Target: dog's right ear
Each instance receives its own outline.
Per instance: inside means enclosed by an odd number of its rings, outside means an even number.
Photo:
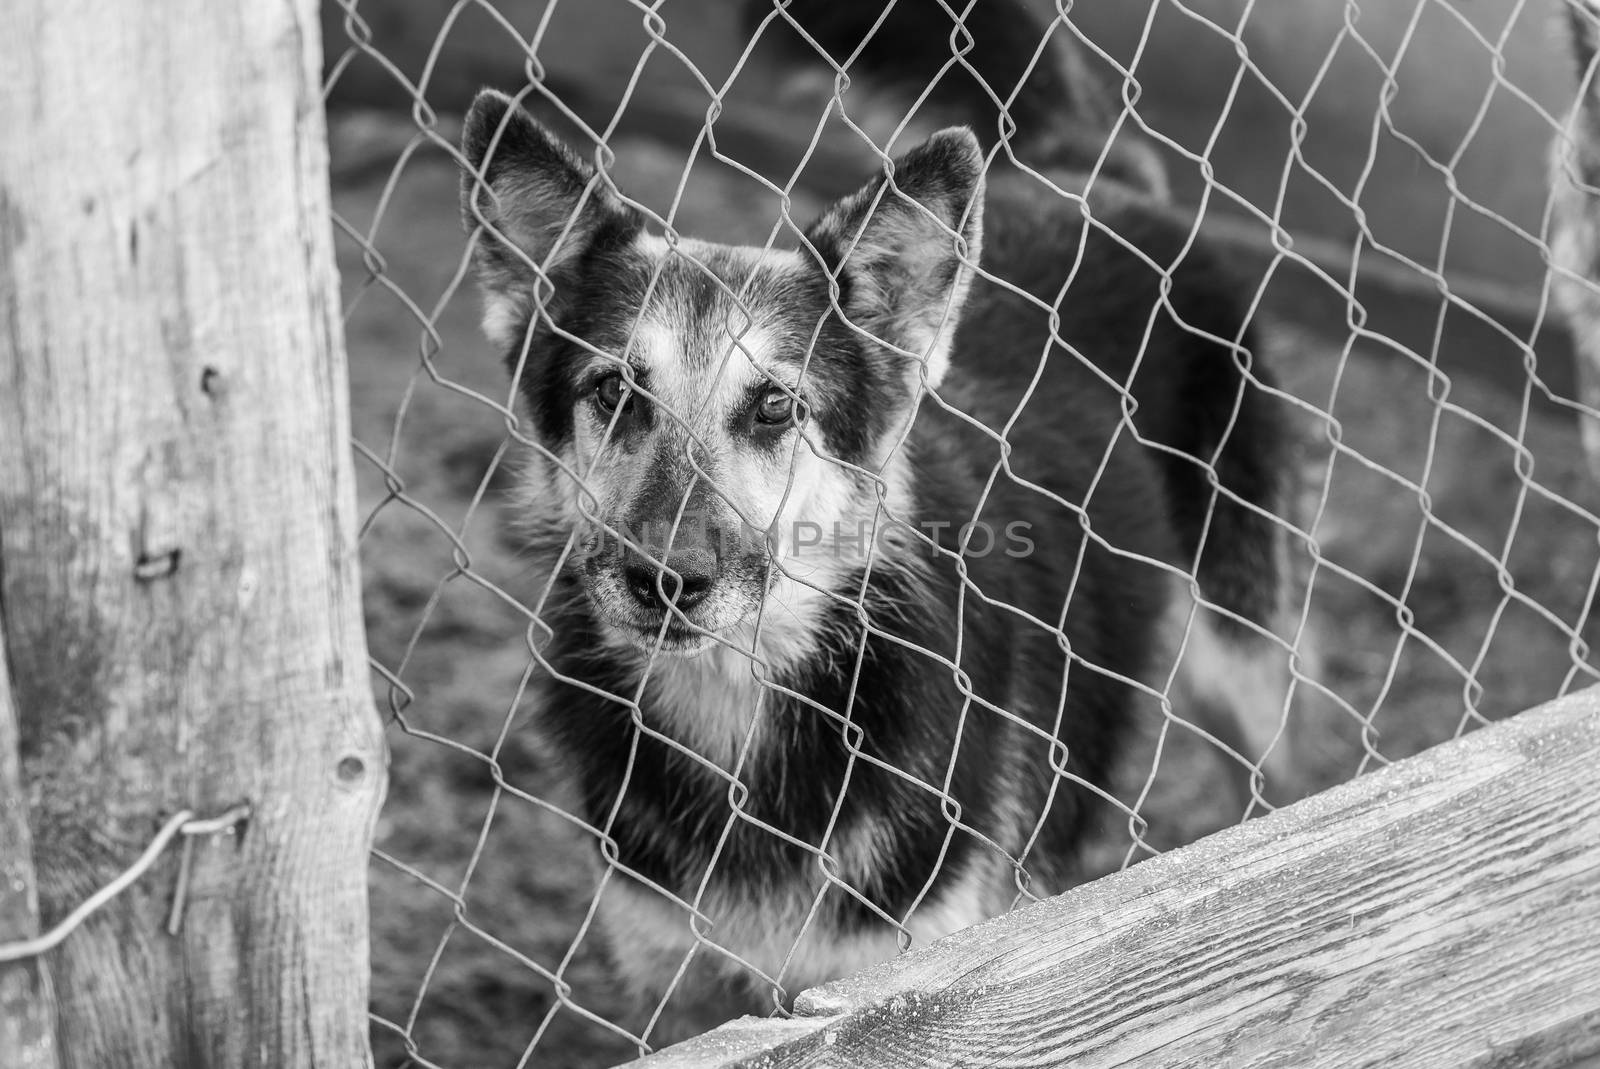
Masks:
[[[485,89],[475,98],[466,117],[462,148],[470,169],[462,173],[461,198],[462,222],[469,236],[477,234],[472,260],[486,297],[484,328],[491,341],[505,349],[516,344],[539,303],[554,317],[561,306],[563,281],[569,281],[585,253],[597,243],[628,240],[643,227],[640,213],[620,202],[598,178],[595,169],[573,153],[504,93]]]
[[[853,325],[902,354],[908,353],[922,365],[919,373],[907,367],[908,381],[920,390],[919,377],[937,388],[948,367],[954,333],[981,253],[985,158],[976,137],[966,128],[952,128],[938,132],[896,162],[890,189],[882,175],[826,209],[805,235],[826,269],[837,276],[842,290],[842,310]]]

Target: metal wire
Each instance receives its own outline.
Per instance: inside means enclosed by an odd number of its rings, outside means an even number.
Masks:
[[[250,808],[246,805],[237,805],[212,818],[195,819],[192,810],[181,810],[164,822],[149,844],[131,864],[113,879],[85,899],[48,931],[30,939],[0,944],[0,963],[12,962],[42,955],[58,946],[86,921],[148,872],[175,837],[184,836],[184,856],[186,860],[177,883],[168,931],[175,935],[187,889],[189,846],[194,836],[214,834],[232,829],[249,818]]]
[[[578,103],[548,67],[568,4],[550,0],[529,24],[483,0],[460,0],[447,9],[416,72],[387,54],[353,0],[330,0],[345,37],[327,42],[329,101],[357,71],[411,100],[411,121],[378,170],[335,200],[355,369],[356,449],[363,465],[364,551],[375,672],[393,718],[394,786],[376,854],[374,912],[381,932],[392,908],[400,931],[374,940],[375,1035],[418,1065],[489,1064],[456,1049],[462,968],[480,985],[489,974],[543,1001],[544,1010],[500,1022],[494,1048],[509,1066],[576,1050],[647,1051],[698,962],[738,965],[782,1012],[800,949],[830,894],[863,903],[903,947],[953,844],[965,838],[1004,853],[966,819],[952,789],[959,746],[937,770],[894,768],[866,747],[852,707],[814,709],[843,739],[848,766],[822,840],[806,843],[750,809],[749,766],[774,699],[800,700],[759,652],[743,651],[764,698],[726,755],[703,753],[653,726],[641,706],[650,675],[630,694],[604,694],[631,716],[630,764],[616,807],[601,821],[579,816],[523,721],[538,675],[593,690],[548,662],[554,584],[531,579],[501,521],[510,456],[543,449],[522,425],[514,389],[467,330],[469,251],[432,247],[424,264],[402,238],[419,217],[455,213],[456,123],[429,103],[454,46],[489,36],[522,66],[525,83],[502,87],[570,125],[604,192],[633,207],[736,308],[744,302],[686,242],[697,182],[718,173],[773,209],[762,248],[803,242],[810,170],[839,142],[883,168],[909,143],[909,122],[877,141],[855,113],[851,61],[816,55],[834,90],[818,113],[785,112],[798,161],[778,178],[719,144],[743,99],[762,37],[805,30],[778,1],[724,73],[707,71],[673,30],[676,8],[640,0],[612,0],[618,43],[639,57],[613,104]],[[1302,343],[1323,355],[1292,382],[1268,387],[1238,339],[1223,337],[1246,381],[1300,420],[1308,479],[1300,510],[1276,517],[1302,574],[1283,634],[1231,617],[1282,649],[1291,677],[1277,730],[1285,738],[1299,702],[1322,704],[1324,743],[1340,753],[1321,781],[1344,778],[1596,678],[1591,607],[1600,586],[1600,499],[1552,458],[1552,412],[1600,421],[1599,412],[1554,390],[1541,354],[1553,278],[1549,207],[1536,227],[1470,195],[1461,178],[1496,109],[1510,107],[1569,141],[1572,127],[1509,71],[1512,31],[1535,5],[1507,0],[1502,24],[1443,0],[1420,0],[1386,37],[1349,1],[1321,59],[1292,94],[1272,75],[1268,6],[1243,0],[1231,26],[1180,0],[1155,1],[1116,55],[1078,27],[1070,0],[1057,0],[1050,31],[1102,68],[1121,96],[1109,137],[1082,188],[1032,167],[1002,138],[987,163],[1022,173],[1161,278],[1160,313],[1180,320],[1170,300],[1174,270],[1198,243],[1248,230],[1262,258],[1249,317],[1272,320],[1275,288],[1299,278],[1343,313],[1343,337],[1312,339],[1293,322],[1278,322],[1281,350]],[[1269,808],[1267,771],[1183,713],[1175,679],[1120,680],[1150,706],[1148,755],[1133,783],[1083,782],[1053,727],[1041,727],[973,692],[960,640],[951,657],[923,651],[970,715],[1001,717],[1044,756],[1059,781],[1093,791],[1124,828],[1106,868],[1129,864],[1172,846],[1184,804],[1226,765],[1248,779],[1252,813]],[[663,887],[624,865],[616,824],[640,746],[663,745],[727,791],[711,865],[695,886]],[[904,915],[886,915],[840,866],[839,822],[850,783],[868,767],[940,805],[947,827],[939,863]],[[753,829],[801,852],[815,868],[818,887],[777,963],[746,962],[720,941],[713,881],[733,836]],[[668,992],[631,1022],[604,974],[599,919],[602,894],[619,881],[650,889],[692,937]],[[1156,263],[1110,224],[1092,196],[1117,137],[1147,139],[1191,182],[1182,207],[1194,222],[1172,263]],[[1141,77],[1174,27],[1237,56],[1204,143],[1179,140],[1149,105]],[[1486,86],[1450,139],[1418,137],[1401,108],[1420,42],[1448,31],[1483,60]],[[693,86],[682,107],[704,119],[669,175],[630,185],[627,162],[639,139],[623,123],[668,67]],[[1490,225],[1543,262],[1525,327],[1511,327],[1457,265],[1462,230]],[[1386,154],[1402,151],[1439,187],[1440,239],[1431,253],[1399,244],[1378,220]],[[1331,173],[1317,165],[1318,105],[1356,65],[1372,78],[1368,137]],[[1263,101],[1287,148],[1279,170],[1246,189],[1225,145],[1248,101]],[[1491,394],[1454,371],[1450,332],[1465,321],[1516,355],[1518,383]],[[1083,516],[1089,543],[1123,557],[1082,512],[1011,467],[1008,425],[985,426],[933,390],[923,401],[966,423],[998,452],[988,484],[1025,487]],[[1057,639],[1076,672],[1107,672],[1070,649],[1063,620],[1037,620],[983,591],[950,549],[918,536],[960,574],[960,606],[992,606]],[[1376,276],[1404,279],[1430,322],[1401,338],[1370,307]],[[1345,246],[1305,232],[1293,204],[1308,190],[1349,217]],[[1062,336],[1059,304],[1026,293],[977,262],[977,274],[1028,303],[1062,352],[1083,358]],[[440,474],[440,431],[453,417],[477,427],[455,483]],[[1194,604],[1176,658],[1191,651],[1197,613],[1229,614],[1205,599],[1189,567],[1137,557],[1185,585]],[[574,870],[598,856],[593,879],[525,881],[515,859],[532,852]],[[1006,854],[1019,904],[1030,900],[1042,815],[1016,854]],[[978,77],[961,23],[967,4],[939,2],[953,29],[947,69]],[[823,590],[856,614],[873,640],[897,641],[865,599]],[[1505,664],[1508,638],[1537,633],[1539,664]],[[1213,504],[1232,496],[1209,457],[1186,457],[1210,482]],[[1312,635],[1333,616],[1337,640],[1326,664],[1313,656]],[[469,687],[482,671],[505,685],[496,709]],[[1475,480],[1459,474],[1469,447],[1498,473]],[[406,910],[435,917],[438,938],[420,939]],[[1383,622],[1348,640],[1339,613]],[[1458,622],[1429,600],[1476,599]],[[457,608],[471,600],[500,630],[490,634]],[[1351,546],[1382,541],[1378,567]],[[1159,451],[1127,418],[1117,431]],[[1109,448],[1091,481],[1091,497],[1107,476]],[[1369,411],[1375,392],[1394,406],[1391,416]],[[1016,87],[986,86],[1003,108]],[[699,413],[665,411],[687,431]],[[898,518],[877,479],[885,523]],[[1049,62],[1047,36],[1030,63]],[[591,472],[566,471],[580,491]],[[931,84],[906,109],[925,106]]]

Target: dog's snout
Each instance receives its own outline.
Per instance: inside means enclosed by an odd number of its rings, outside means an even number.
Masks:
[[[662,609],[673,603],[681,612],[704,600],[711,591],[717,579],[717,563],[713,554],[698,549],[671,553],[665,560],[665,569],[642,557],[631,554],[624,570],[627,587],[634,598],[647,609]]]

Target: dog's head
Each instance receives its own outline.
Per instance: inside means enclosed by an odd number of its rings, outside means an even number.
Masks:
[[[617,634],[647,649],[692,653],[761,615],[767,633],[803,611],[808,595],[864,561],[904,485],[902,443],[924,388],[937,386],[948,365],[952,335],[980,248],[983,158],[967,130],[943,131],[896,163],[891,182],[880,178],[833,205],[805,232],[798,252],[735,247],[657,237],[606,180],[505,96],[486,90],[476,99],[466,121],[462,211],[486,300],[485,331],[506,354],[531,421],[537,504],[574,535],[570,560],[601,620]]]

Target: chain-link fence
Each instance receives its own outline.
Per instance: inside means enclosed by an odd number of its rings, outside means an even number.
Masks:
[[[780,1010],[815,969],[848,968],[927,939],[956,859],[994,856],[1002,908],[1132,863],[1596,680],[1590,606],[1600,577],[1596,488],[1582,462],[1577,425],[1600,415],[1582,404],[1551,289],[1584,282],[1554,265],[1546,145],[1569,136],[1578,79],[1561,2],[1394,0],[1385,3],[1029,5],[902,0],[856,25],[815,5],[605,2],[330,4],[324,17],[335,194],[363,507],[367,625],[378,685],[393,718],[391,783],[373,868],[374,1043],[380,1065],[609,1064],[748,1008]],[[594,209],[638,212],[657,256],[637,303],[647,308],[687,270],[726,334],[715,368],[758,366],[743,318],[765,297],[711,241],[793,252],[817,245],[812,219],[952,121],[978,130],[989,180],[1041,219],[1065,207],[1083,228],[1051,279],[1056,302],[1025,293],[1013,310],[1045,331],[1047,360],[1100,360],[1062,334],[1063,301],[1103,299],[1147,341],[1170,320],[1228,355],[1226,424],[1208,452],[1175,448],[1140,421],[1174,384],[1136,385],[1144,349],[1104,384],[1114,432],[1086,459],[1093,484],[1116,480],[1121,434],[1203,483],[1199,543],[1186,555],[1097,541],[1091,507],[1067,501],[1080,552],[1120,554],[1179,584],[1177,623],[1147,676],[1128,679],[1054,620],[1066,675],[1101,672],[1125,689],[1133,727],[1092,771],[1058,716],[989,700],[956,650],[921,651],[932,697],[959,709],[917,767],[896,766],[854,724],[869,640],[894,644],[917,591],[842,594],[856,637],[830,654],[848,685],[822,701],[784,674],[760,640],[682,660],[618,694],[571,667],[607,640],[574,631],[584,618],[539,548],[583,488],[601,525],[617,468],[575,468],[536,418],[539,347],[600,338],[602,327],[556,302],[602,304],[625,271],[581,283],[559,269],[562,244],[596,228]],[[551,288],[495,321],[504,347],[482,341],[474,271],[520,221],[494,196],[467,197],[471,239],[461,228],[460,178],[517,133],[498,113],[485,158],[463,158],[461,114],[481,83],[512,94],[598,172],[530,273]],[[1026,813],[1014,842],[990,838],[963,790],[962,735],[982,716],[1014,727],[1015,746],[1084,809],[1068,873],[1037,851],[1043,813]],[[896,844],[851,841],[839,820],[853,789],[935,809],[943,833],[904,897],[856,883],[849,853],[895,855]],[[595,456],[629,451],[617,411],[649,401],[666,424],[697,428],[695,478],[714,499],[748,499],[746,486],[716,485],[701,408],[720,386],[672,388],[622,374]],[[1280,558],[1285,586],[1271,613],[1234,611],[1205,575],[1230,548],[1229,510]],[[984,472],[972,519],[1006,521],[985,503],[1027,482],[1024,393],[1004,420],[962,423]],[[1252,405],[1284,429],[1289,492],[1252,500],[1228,472],[1229,440]],[[728,890],[752,878],[766,849],[806,876],[784,912],[753,916]],[[762,798],[822,791],[830,819],[810,838]],[[680,834],[712,843],[693,871],[641,862],[651,835],[675,844]],[[821,449],[786,455],[775,481],[828,480],[845,464]],[[1232,642],[1253,652],[1197,688],[1182,686],[1183,665]],[[967,582],[971,531],[913,543]],[[784,756],[784,732],[829,734],[843,766]],[[1271,714],[1240,725],[1200,713],[1255,687]],[[842,389],[824,362],[761,404]],[[877,523],[905,519],[884,466],[868,472]],[[647,341],[632,327],[585,357],[624,367]],[[814,942],[848,907],[859,939],[830,959]],[[651,958],[667,982],[643,998],[614,963]],[[1213,329],[1199,318],[1218,286],[1250,325]],[[618,762],[603,788],[571,754],[575,739]],[[922,403],[956,415],[996,410],[935,388]],[[906,545],[865,538],[860,550],[889,572]],[[1028,286],[1000,276],[993,245],[976,261],[980,286]],[[556,527],[562,565],[591,553],[581,532]],[[1124,227],[1154,220],[1174,237],[1163,253]],[[1034,111],[1021,85],[1063,93],[1060,114]],[[699,705],[714,725],[663,722],[661,708]],[[663,813],[629,806],[630,794],[681,799]],[[1119,304],[1121,257],[1145,272]],[[1248,588],[1275,567],[1260,557],[1240,580]],[[1042,417],[1046,426],[1086,417],[1072,405]],[[949,249],[965,231],[959,214],[943,220]],[[692,494],[673,500],[675,532]]]

